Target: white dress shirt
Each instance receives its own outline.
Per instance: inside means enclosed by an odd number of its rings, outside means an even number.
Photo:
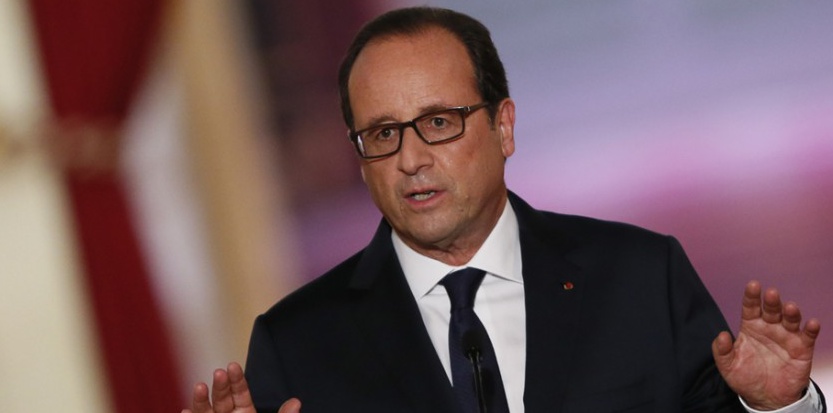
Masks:
[[[467,264],[461,267],[454,267],[420,254],[406,245],[396,233],[392,231],[393,245],[410,288],[415,298],[428,333],[448,377],[452,381],[448,340],[450,317],[450,302],[445,288],[438,284],[446,275],[461,268],[472,267],[486,271],[486,275],[476,295],[474,309],[484,326],[493,345],[504,385],[510,413],[524,413],[523,396],[525,385],[526,339],[526,324],[519,229],[515,213],[507,200],[505,208],[495,227],[479,250]],[[822,411],[818,394],[812,384],[804,397],[796,403],[772,412],[777,413],[817,413]],[[743,403],[749,413],[760,413]]]
[[[525,382],[526,328],[521,255],[517,219],[508,202],[495,227],[475,256],[464,267],[454,267],[419,254],[404,244],[394,231],[392,237],[394,247],[433,344],[450,380],[451,373],[448,337],[450,318],[450,302],[445,288],[438,284],[446,274],[465,267],[473,267],[486,271],[486,275],[476,295],[474,309],[484,326],[494,347],[505,390],[510,411],[514,413],[524,413],[523,394]]]

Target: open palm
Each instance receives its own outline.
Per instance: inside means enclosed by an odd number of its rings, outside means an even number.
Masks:
[[[753,281],[748,283],[744,292],[741,324],[738,336],[733,343],[729,332],[723,332],[713,342],[713,353],[717,367],[729,386],[744,399],[750,407],[761,410],[772,410],[786,406],[800,399],[810,383],[810,373],[815,342],[820,330],[820,323],[812,318],[801,328],[802,319],[798,306],[794,303],[782,303],[778,292],[774,289],[767,290],[762,296],[760,283]]]

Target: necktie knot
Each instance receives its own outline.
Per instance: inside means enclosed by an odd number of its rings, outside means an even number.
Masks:
[[[467,308],[473,308],[474,304],[474,300],[478,289],[485,275],[485,271],[476,268],[468,267],[451,273],[445,276],[440,282],[446,289],[450,299],[452,311]]]

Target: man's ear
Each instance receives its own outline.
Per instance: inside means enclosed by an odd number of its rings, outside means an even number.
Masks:
[[[504,157],[508,158],[513,154],[515,149],[514,138],[515,108],[514,101],[510,98],[506,98],[500,102],[495,115],[496,128],[501,140],[501,146]]]

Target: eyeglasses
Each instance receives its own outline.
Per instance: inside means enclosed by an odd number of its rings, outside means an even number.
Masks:
[[[349,133],[349,137],[361,157],[365,159],[372,159],[385,157],[395,154],[401,149],[403,136],[405,128],[409,127],[413,128],[418,136],[427,144],[432,145],[450,141],[462,136],[465,131],[465,119],[472,113],[489,105],[488,101],[473,105],[448,108],[424,114],[408,122],[379,124],[359,131]]]

